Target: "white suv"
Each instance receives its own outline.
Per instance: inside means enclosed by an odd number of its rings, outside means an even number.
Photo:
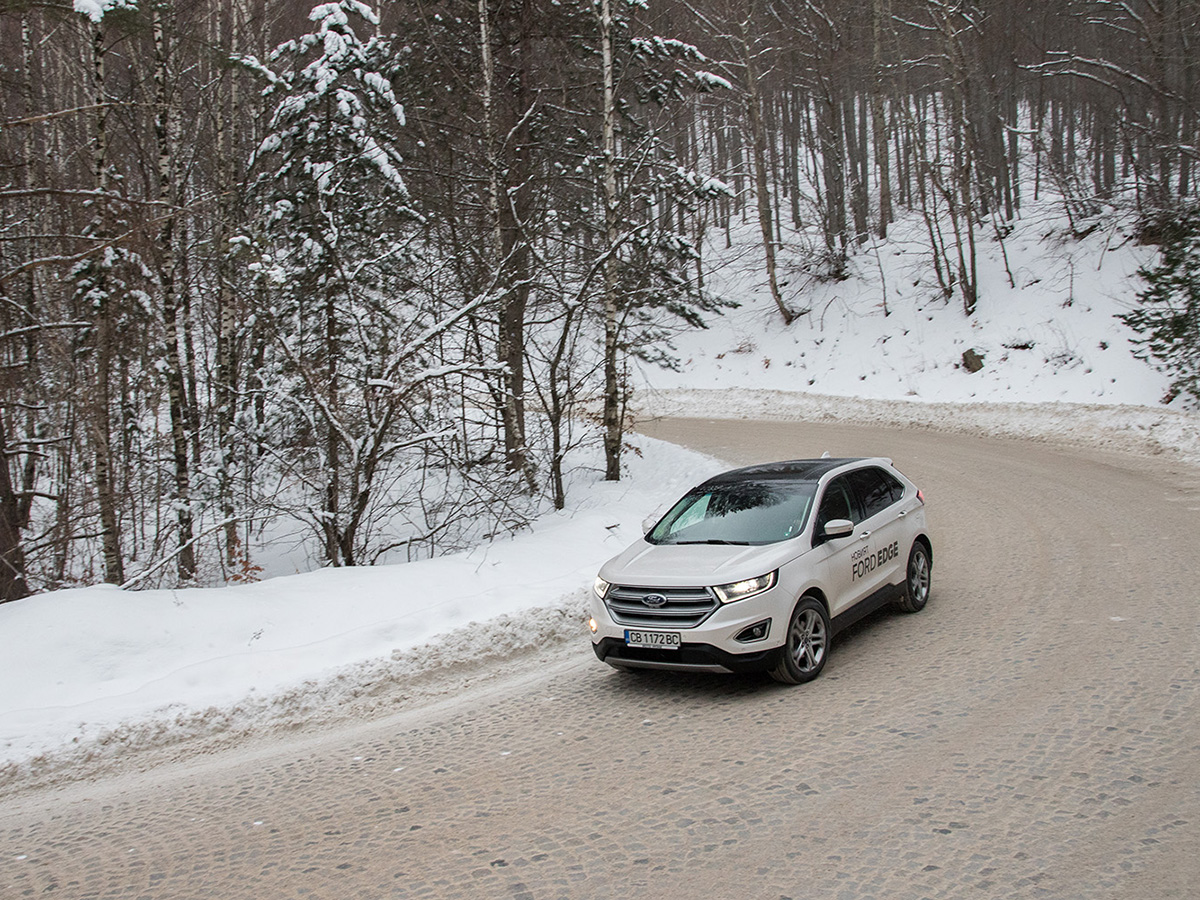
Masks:
[[[688,492],[635,544],[603,565],[595,582],[590,627],[596,657],[616,667],[725,672],[767,671],[778,681],[794,684],[813,680],[824,666],[833,634],[889,602],[906,612],[921,611],[929,598],[932,555],[922,493],[886,459],[822,459],[772,463],[737,469],[714,477]]]

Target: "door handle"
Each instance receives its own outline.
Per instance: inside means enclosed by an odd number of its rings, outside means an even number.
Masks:
[[[865,540],[870,537],[871,533],[870,531],[864,531],[859,537],[860,540]]]

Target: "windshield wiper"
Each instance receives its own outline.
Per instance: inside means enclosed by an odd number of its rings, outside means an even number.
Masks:
[[[675,545],[693,545],[697,544],[720,545],[750,545],[750,541],[737,541],[718,539],[710,539],[706,540],[678,541]]]

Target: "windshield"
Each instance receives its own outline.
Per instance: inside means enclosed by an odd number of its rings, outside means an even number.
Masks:
[[[697,489],[684,496],[645,537],[652,544],[770,544],[798,536],[804,529],[816,489],[815,483],[772,479],[718,484]]]

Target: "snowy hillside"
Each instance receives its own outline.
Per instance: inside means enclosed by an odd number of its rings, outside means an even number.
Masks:
[[[643,377],[650,390],[752,388],[878,399],[953,402],[1046,402],[1157,405],[1169,380],[1132,355],[1129,329],[1113,316],[1128,309],[1142,286],[1136,270],[1156,259],[1158,248],[1136,244],[1128,221],[1115,216],[1100,222],[1080,241],[1052,206],[1020,221],[1003,243],[992,237],[980,247],[980,298],[975,316],[964,316],[959,300],[944,298],[931,267],[927,239],[914,219],[893,227],[889,239],[864,247],[852,258],[850,279],[823,283],[800,271],[787,271],[787,252],[781,255],[782,294],[794,311],[809,311],[787,327],[768,295],[761,259],[749,225],[737,237],[735,250],[726,250],[720,236],[706,258],[730,260],[707,280],[708,288],[743,305],[709,321],[709,331],[685,333],[675,342],[681,371],[644,370]],[[974,349],[983,359],[983,369],[972,374],[963,367],[963,352]],[[799,258],[799,236],[792,234],[792,257]]]

